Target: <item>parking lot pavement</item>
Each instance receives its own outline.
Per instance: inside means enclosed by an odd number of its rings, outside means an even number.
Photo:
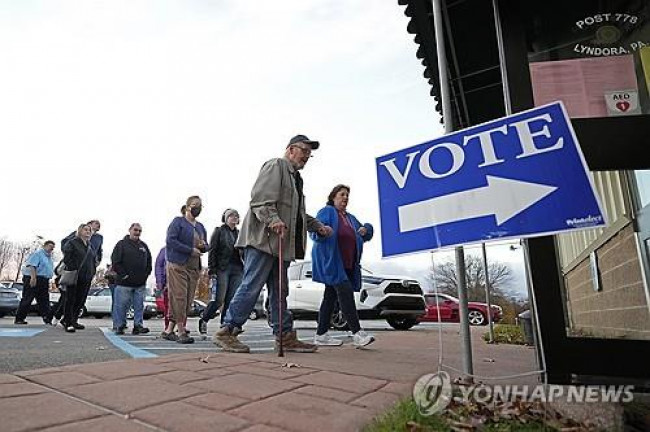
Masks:
[[[198,318],[191,318],[188,322],[188,328],[195,339],[195,344],[183,345],[160,338],[164,323],[159,319],[152,319],[145,322],[151,333],[144,335],[131,335],[127,329],[125,335],[116,336],[110,329],[110,320],[97,320],[97,323],[101,328],[108,340],[131,357],[138,358],[143,358],[188,352],[219,352],[223,350],[213,344],[211,340],[212,334],[217,330],[219,323],[218,319],[210,321],[208,325],[208,336],[203,340],[198,333]],[[265,319],[248,321],[239,339],[250,347],[252,353],[272,353],[274,349],[274,338]],[[299,338],[306,341],[312,341],[316,331],[316,322],[312,320],[295,320],[294,326],[298,333]],[[379,334],[385,332],[396,332],[384,320],[363,320],[362,325],[367,331]],[[345,342],[351,342],[351,337],[348,332],[338,331],[329,331],[332,336]],[[436,324],[424,323],[415,327],[410,331],[426,331],[436,327]],[[106,321],[105,325],[100,324],[99,321]]]
[[[0,318],[0,372],[8,372],[33,369],[44,367],[112,360],[126,358],[143,358],[186,353],[219,353],[221,349],[212,344],[211,337],[219,324],[218,318],[209,322],[207,340],[201,340],[198,336],[198,318],[191,318],[188,323],[188,327],[196,340],[194,344],[183,345],[159,338],[165,322],[161,319],[155,318],[145,321],[145,325],[151,330],[150,334],[134,336],[129,333],[132,326],[132,321],[128,322],[129,328],[125,335],[117,336],[112,331],[112,321],[108,318],[97,319],[92,317],[86,317],[79,320],[86,326],[85,330],[70,334],[64,332],[61,326],[54,327],[43,325],[37,317],[29,316],[27,326],[14,326],[12,317]],[[251,352],[260,354],[273,353],[274,339],[265,319],[247,321],[244,333],[240,335],[240,339],[251,347]],[[427,331],[437,326],[432,323],[423,323],[406,332],[394,331],[384,320],[364,320],[361,325],[379,338],[386,333],[406,333]],[[294,324],[300,338],[307,341],[312,340],[316,329],[316,322],[312,320],[296,320]],[[351,337],[345,332],[330,331],[333,336],[347,342],[351,342]],[[443,328],[446,333],[457,333],[457,324],[443,324]]]

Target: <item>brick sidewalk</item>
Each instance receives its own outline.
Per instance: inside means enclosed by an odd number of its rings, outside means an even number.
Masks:
[[[271,354],[181,354],[150,359],[126,360],[43,369],[0,375],[0,421],[4,432],[44,430],[61,431],[214,431],[270,432],[275,431],[357,431],[401,398],[410,396],[413,382],[420,376],[433,371],[437,358],[437,335],[433,332],[392,332],[384,334],[368,350],[357,350],[349,346],[322,349],[316,354],[288,354],[283,359]],[[507,375],[535,369],[533,351],[528,348],[504,345],[490,346],[474,340],[475,373],[486,375]],[[454,333],[445,336],[445,363],[458,367],[458,339]]]

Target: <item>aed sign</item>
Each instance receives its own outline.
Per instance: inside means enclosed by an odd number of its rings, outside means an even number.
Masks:
[[[606,225],[605,217],[566,111],[561,101],[446,135],[437,139],[376,158],[382,237],[383,257],[498,239],[531,237],[602,226]]]

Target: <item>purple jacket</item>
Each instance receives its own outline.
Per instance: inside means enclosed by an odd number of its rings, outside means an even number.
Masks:
[[[157,286],[165,288],[167,284],[166,267],[166,249],[164,246],[160,251],[156,259],[155,266],[155,277]]]

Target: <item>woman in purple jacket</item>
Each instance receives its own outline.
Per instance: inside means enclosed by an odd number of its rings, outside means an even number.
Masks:
[[[187,316],[192,305],[201,270],[201,255],[209,250],[206,231],[203,225],[196,220],[202,209],[202,201],[197,195],[188,198],[182,209],[183,216],[176,217],[168,227],[166,242],[166,257],[167,261],[166,274],[167,287],[169,300],[169,323],[161,334],[162,338],[184,344],[194,343],[194,339],[188,335],[185,327]],[[173,332],[178,325],[178,336]]]

